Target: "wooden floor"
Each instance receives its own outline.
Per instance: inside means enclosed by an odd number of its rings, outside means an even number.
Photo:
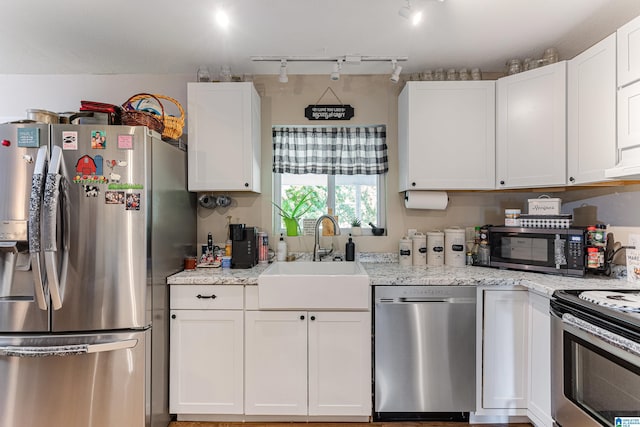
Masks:
[[[296,423],[292,422],[288,423],[260,423],[256,422],[246,423],[199,422],[175,421],[169,424],[169,427],[301,427],[305,425],[312,427],[496,427],[500,426],[519,427],[531,427],[531,424],[526,423],[514,424],[471,424],[456,422],[383,422],[361,423]]]

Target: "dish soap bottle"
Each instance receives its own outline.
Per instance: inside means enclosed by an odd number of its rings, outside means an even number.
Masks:
[[[355,244],[352,240],[351,234],[350,233],[345,249],[345,260],[348,261],[355,261]]]
[[[285,240],[284,242],[283,234],[281,233],[277,248],[277,261],[286,261],[287,255],[287,244]]]

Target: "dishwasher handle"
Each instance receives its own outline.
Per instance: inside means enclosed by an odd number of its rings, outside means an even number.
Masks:
[[[435,303],[458,304],[476,304],[476,297],[399,297],[397,298],[380,298],[375,302],[378,304],[405,304],[428,303]]]

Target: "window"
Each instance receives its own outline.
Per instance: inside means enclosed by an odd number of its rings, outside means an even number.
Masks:
[[[304,213],[301,217],[300,228],[304,227],[304,219],[314,220],[330,211],[337,217],[340,228],[347,233],[350,229],[352,220],[358,218],[364,226],[370,223],[383,227],[385,222],[384,195],[387,166],[386,127],[382,126],[339,127],[274,127],[274,203],[290,211],[293,205],[305,195],[310,194],[310,202],[305,204]],[[277,233],[284,232],[285,224],[276,209],[274,217],[274,228]],[[369,232],[367,226],[364,233]]]
[[[384,196],[385,192],[385,175],[346,175],[304,174],[274,173],[274,203],[282,207],[282,200],[291,199],[303,195],[310,191],[314,191],[316,198],[311,209],[304,214],[302,219],[315,219],[331,210],[337,218],[340,228],[347,233],[350,228],[352,219],[356,218],[360,219],[364,227],[363,234],[368,232],[366,225],[370,222],[379,227],[384,227],[385,221]],[[279,214],[274,215],[276,233],[284,233],[284,222]],[[304,225],[301,220],[300,227]]]

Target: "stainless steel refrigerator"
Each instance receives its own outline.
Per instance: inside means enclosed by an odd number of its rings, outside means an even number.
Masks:
[[[143,127],[87,125],[0,124],[0,336],[0,425],[4,427],[48,426],[59,427],[167,426],[168,420],[168,292],[165,277],[181,269],[184,255],[195,253],[195,195],[186,191],[186,153]]]

